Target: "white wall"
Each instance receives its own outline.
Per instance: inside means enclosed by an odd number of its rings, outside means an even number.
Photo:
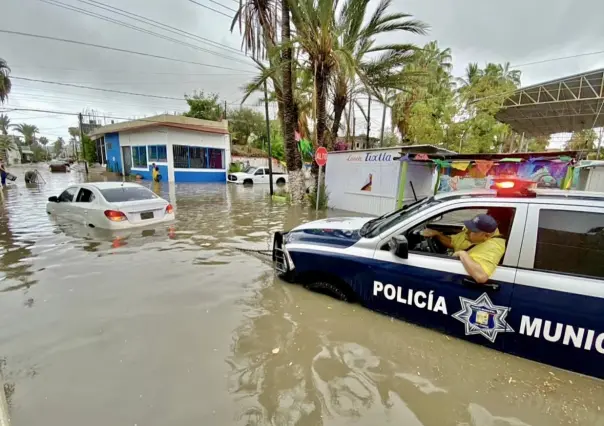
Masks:
[[[400,156],[400,148],[390,150],[329,152],[326,170],[326,184],[329,197],[329,206],[333,208],[375,215],[380,215],[395,209],[398,192],[399,173],[401,165],[395,158]],[[405,203],[411,203],[414,199],[410,184],[412,182],[418,198],[433,195],[435,180],[434,168],[422,164],[410,162],[407,173],[407,181],[404,197]],[[360,189],[368,182],[370,174],[372,181],[371,190]]]
[[[155,162],[159,165],[165,165],[172,164],[170,161],[171,149],[168,149],[168,131],[164,128],[153,128],[134,132],[121,133],[119,134],[120,148],[120,153],[123,157],[123,152],[120,147],[127,146],[166,145],[168,153],[168,162]],[[133,165],[132,168],[133,171],[139,170],[144,171],[148,171],[148,168],[138,168]],[[149,157],[149,153],[147,148],[147,160]],[[122,157],[122,169],[124,166],[123,158]],[[168,167],[169,175],[171,167]],[[149,160],[147,164],[152,164]]]

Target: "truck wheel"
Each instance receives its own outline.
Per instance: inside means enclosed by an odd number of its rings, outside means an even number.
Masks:
[[[285,185],[285,183],[286,183],[284,178],[279,178],[278,180],[277,178],[276,184],[279,185]]]
[[[244,187],[245,186],[249,186],[253,185],[253,180],[249,179],[245,179],[243,182]]]
[[[335,299],[340,300],[346,302],[350,302],[350,297],[338,286],[328,282],[322,281],[318,281],[307,285],[306,288],[312,291],[330,296]]]

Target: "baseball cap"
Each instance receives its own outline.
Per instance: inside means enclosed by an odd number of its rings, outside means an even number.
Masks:
[[[481,214],[476,216],[472,219],[463,222],[467,229],[473,232],[481,232],[492,233],[497,229],[498,225],[496,220],[492,216],[485,214]]]

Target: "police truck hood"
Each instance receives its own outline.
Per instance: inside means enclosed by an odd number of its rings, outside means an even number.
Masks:
[[[351,246],[357,242],[361,237],[359,231],[364,224],[373,218],[367,217],[347,217],[345,218],[331,218],[314,221],[300,225],[289,232],[286,238],[286,244],[313,244],[324,245],[343,248]]]

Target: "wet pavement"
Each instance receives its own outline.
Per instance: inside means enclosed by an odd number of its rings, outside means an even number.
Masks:
[[[604,425],[604,382],[510,356],[396,320],[283,283],[273,276],[271,265],[260,256],[242,252],[236,248],[268,249],[272,233],[315,218],[313,211],[268,202],[267,188],[247,188],[231,185],[163,185],[153,188],[175,206],[178,220],[175,226],[135,232],[116,240],[109,234],[51,220],[44,211],[48,196],[56,195],[70,183],[85,179],[81,172],[51,175],[42,170],[48,184],[26,187],[23,181],[24,168],[11,168],[18,182],[3,191],[0,208],[0,357],[3,361],[13,425],[301,425],[436,425],[479,426]]]

